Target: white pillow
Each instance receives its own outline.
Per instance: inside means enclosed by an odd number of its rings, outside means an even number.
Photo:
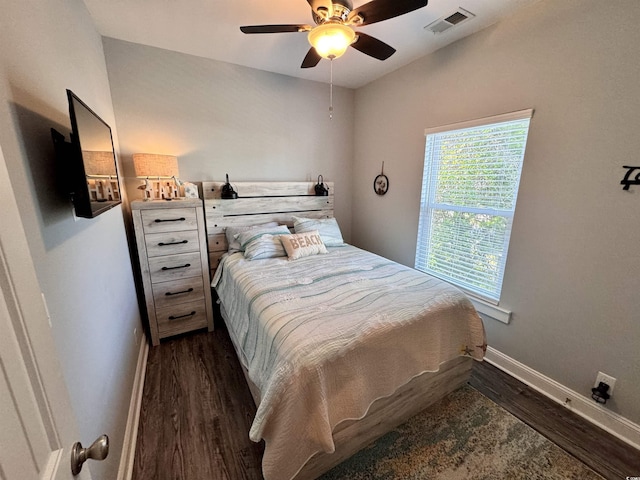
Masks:
[[[288,256],[289,260],[293,260],[304,257],[319,254],[324,254],[328,253],[322,239],[317,230],[308,232],[289,235],[284,235],[280,236],[281,242]]]
[[[289,229],[284,225],[272,227],[255,228],[240,233],[236,235],[236,239],[239,241],[241,250],[244,251],[244,255],[248,260],[268,258],[281,257],[287,256],[279,237],[281,235],[290,235]]]
[[[345,245],[338,223],[334,217],[323,219],[302,218],[293,216],[295,233],[303,233],[317,230],[325,245],[328,246],[341,246]]]
[[[252,229],[260,228],[273,227],[277,226],[279,224],[276,222],[270,222],[262,224],[254,225],[233,226],[229,226],[225,228],[225,233],[228,244],[228,252],[233,253],[241,251],[241,246],[238,240],[235,238],[237,234]]]

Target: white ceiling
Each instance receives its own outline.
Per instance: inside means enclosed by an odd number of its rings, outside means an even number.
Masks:
[[[304,0],[84,0],[99,32],[104,36],[227,62],[286,75],[328,83],[330,74],[328,60],[322,60],[316,68],[301,69],[300,65],[309,48],[306,33],[288,33],[245,35],[238,28],[243,25],[280,24],[313,24],[310,5]],[[398,51],[386,61],[379,61],[350,48],[344,56],[334,61],[333,70],[334,84],[346,87],[357,88],[444,46],[484,28],[538,0],[430,0],[427,6],[405,15],[360,28],[364,32],[389,44]],[[440,34],[435,34],[423,28],[432,22],[455,12],[460,6],[476,16]],[[368,0],[353,0],[354,8],[363,5]]]

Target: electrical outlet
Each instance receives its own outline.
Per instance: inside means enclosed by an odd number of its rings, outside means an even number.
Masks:
[[[601,381],[609,386],[608,394],[611,395],[613,394],[614,386],[616,382],[616,378],[613,377],[608,375],[601,372],[598,372],[594,386],[594,388],[598,386]]]

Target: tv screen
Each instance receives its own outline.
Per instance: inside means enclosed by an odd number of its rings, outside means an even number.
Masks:
[[[63,165],[62,173],[73,202],[75,213],[78,217],[92,218],[116,206],[121,204],[120,185],[112,136],[111,127],[71,91],[67,90],[72,131],[70,135],[70,142],[65,142],[63,136],[52,129],[52,133],[59,162]]]

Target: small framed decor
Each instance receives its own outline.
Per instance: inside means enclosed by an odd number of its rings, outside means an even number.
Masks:
[[[382,165],[381,173],[375,177],[373,184],[373,189],[377,195],[382,196],[386,194],[389,188],[389,181],[388,177],[384,173],[384,161]]]

